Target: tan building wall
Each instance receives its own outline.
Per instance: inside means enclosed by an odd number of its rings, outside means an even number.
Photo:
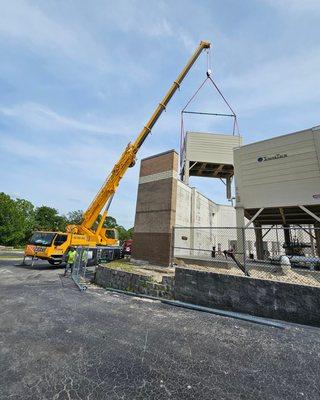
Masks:
[[[175,256],[183,255],[184,256],[210,256],[213,245],[217,248],[225,249],[229,248],[229,240],[236,240],[236,231],[233,229],[214,229],[221,227],[235,227],[235,209],[228,205],[221,205],[214,202],[203,195],[195,189],[178,180],[177,185],[177,198],[175,226],[179,228],[175,230],[174,246],[175,248]]]

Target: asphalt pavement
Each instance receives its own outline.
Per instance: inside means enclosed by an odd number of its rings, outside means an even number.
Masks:
[[[286,330],[170,306],[157,301],[146,300],[108,292],[93,286],[83,293],[79,291],[70,278],[63,278],[63,269],[37,262],[33,268],[16,266],[17,260],[0,258],[0,399],[131,399],[246,399],[320,399],[320,329],[288,324]]]

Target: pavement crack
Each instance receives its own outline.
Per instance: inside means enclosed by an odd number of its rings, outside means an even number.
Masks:
[[[142,362],[144,362],[144,357],[147,346],[148,336],[149,331],[147,329],[145,337],[145,341],[143,350],[142,355]]]

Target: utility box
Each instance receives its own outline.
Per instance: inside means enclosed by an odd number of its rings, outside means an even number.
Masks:
[[[243,146],[235,150],[234,154],[237,206],[246,209],[253,209],[273,207],[286,207],[316,205],[320,205],[320,127],[313,128],[266,140]]]
[[[232,178],[234,171],[233,150],[241,146],[242,142],[242,136],[237,136],[213,133],[193,132],[187,132],[184,143],[184,148],[182,156],[182,174],[184,182],[188,183],[189,176],[197,176],[217,178]]]

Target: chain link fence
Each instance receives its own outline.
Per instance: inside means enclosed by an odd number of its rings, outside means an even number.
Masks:
[[[178,265],[187,265],[193,268],[214,270],[219,273],[241,275],[245,275],[256,278],[288,282],[316,286],[320,286],[320,228],[316,228],[312,225],[287,227],[271,226],[241,228],[227,227],[175,227],[173,233],[172,261]]]
[[[76,253],[73,265],[71,277],[81,291],[87,290],[87,285],[94,279],[95,267],[100,263],[105,263],[121,257],[121,249],[119,246],[109,247],[84,247],[80,246],[75,248],[76,249]]]
[[[87,290],[87,286],[88,280],[87,273],[88,261],[93,258],[93,249],[86,247],[77,247],[72,270],[72,274],[71,276],[73,280],[81,291]]]

